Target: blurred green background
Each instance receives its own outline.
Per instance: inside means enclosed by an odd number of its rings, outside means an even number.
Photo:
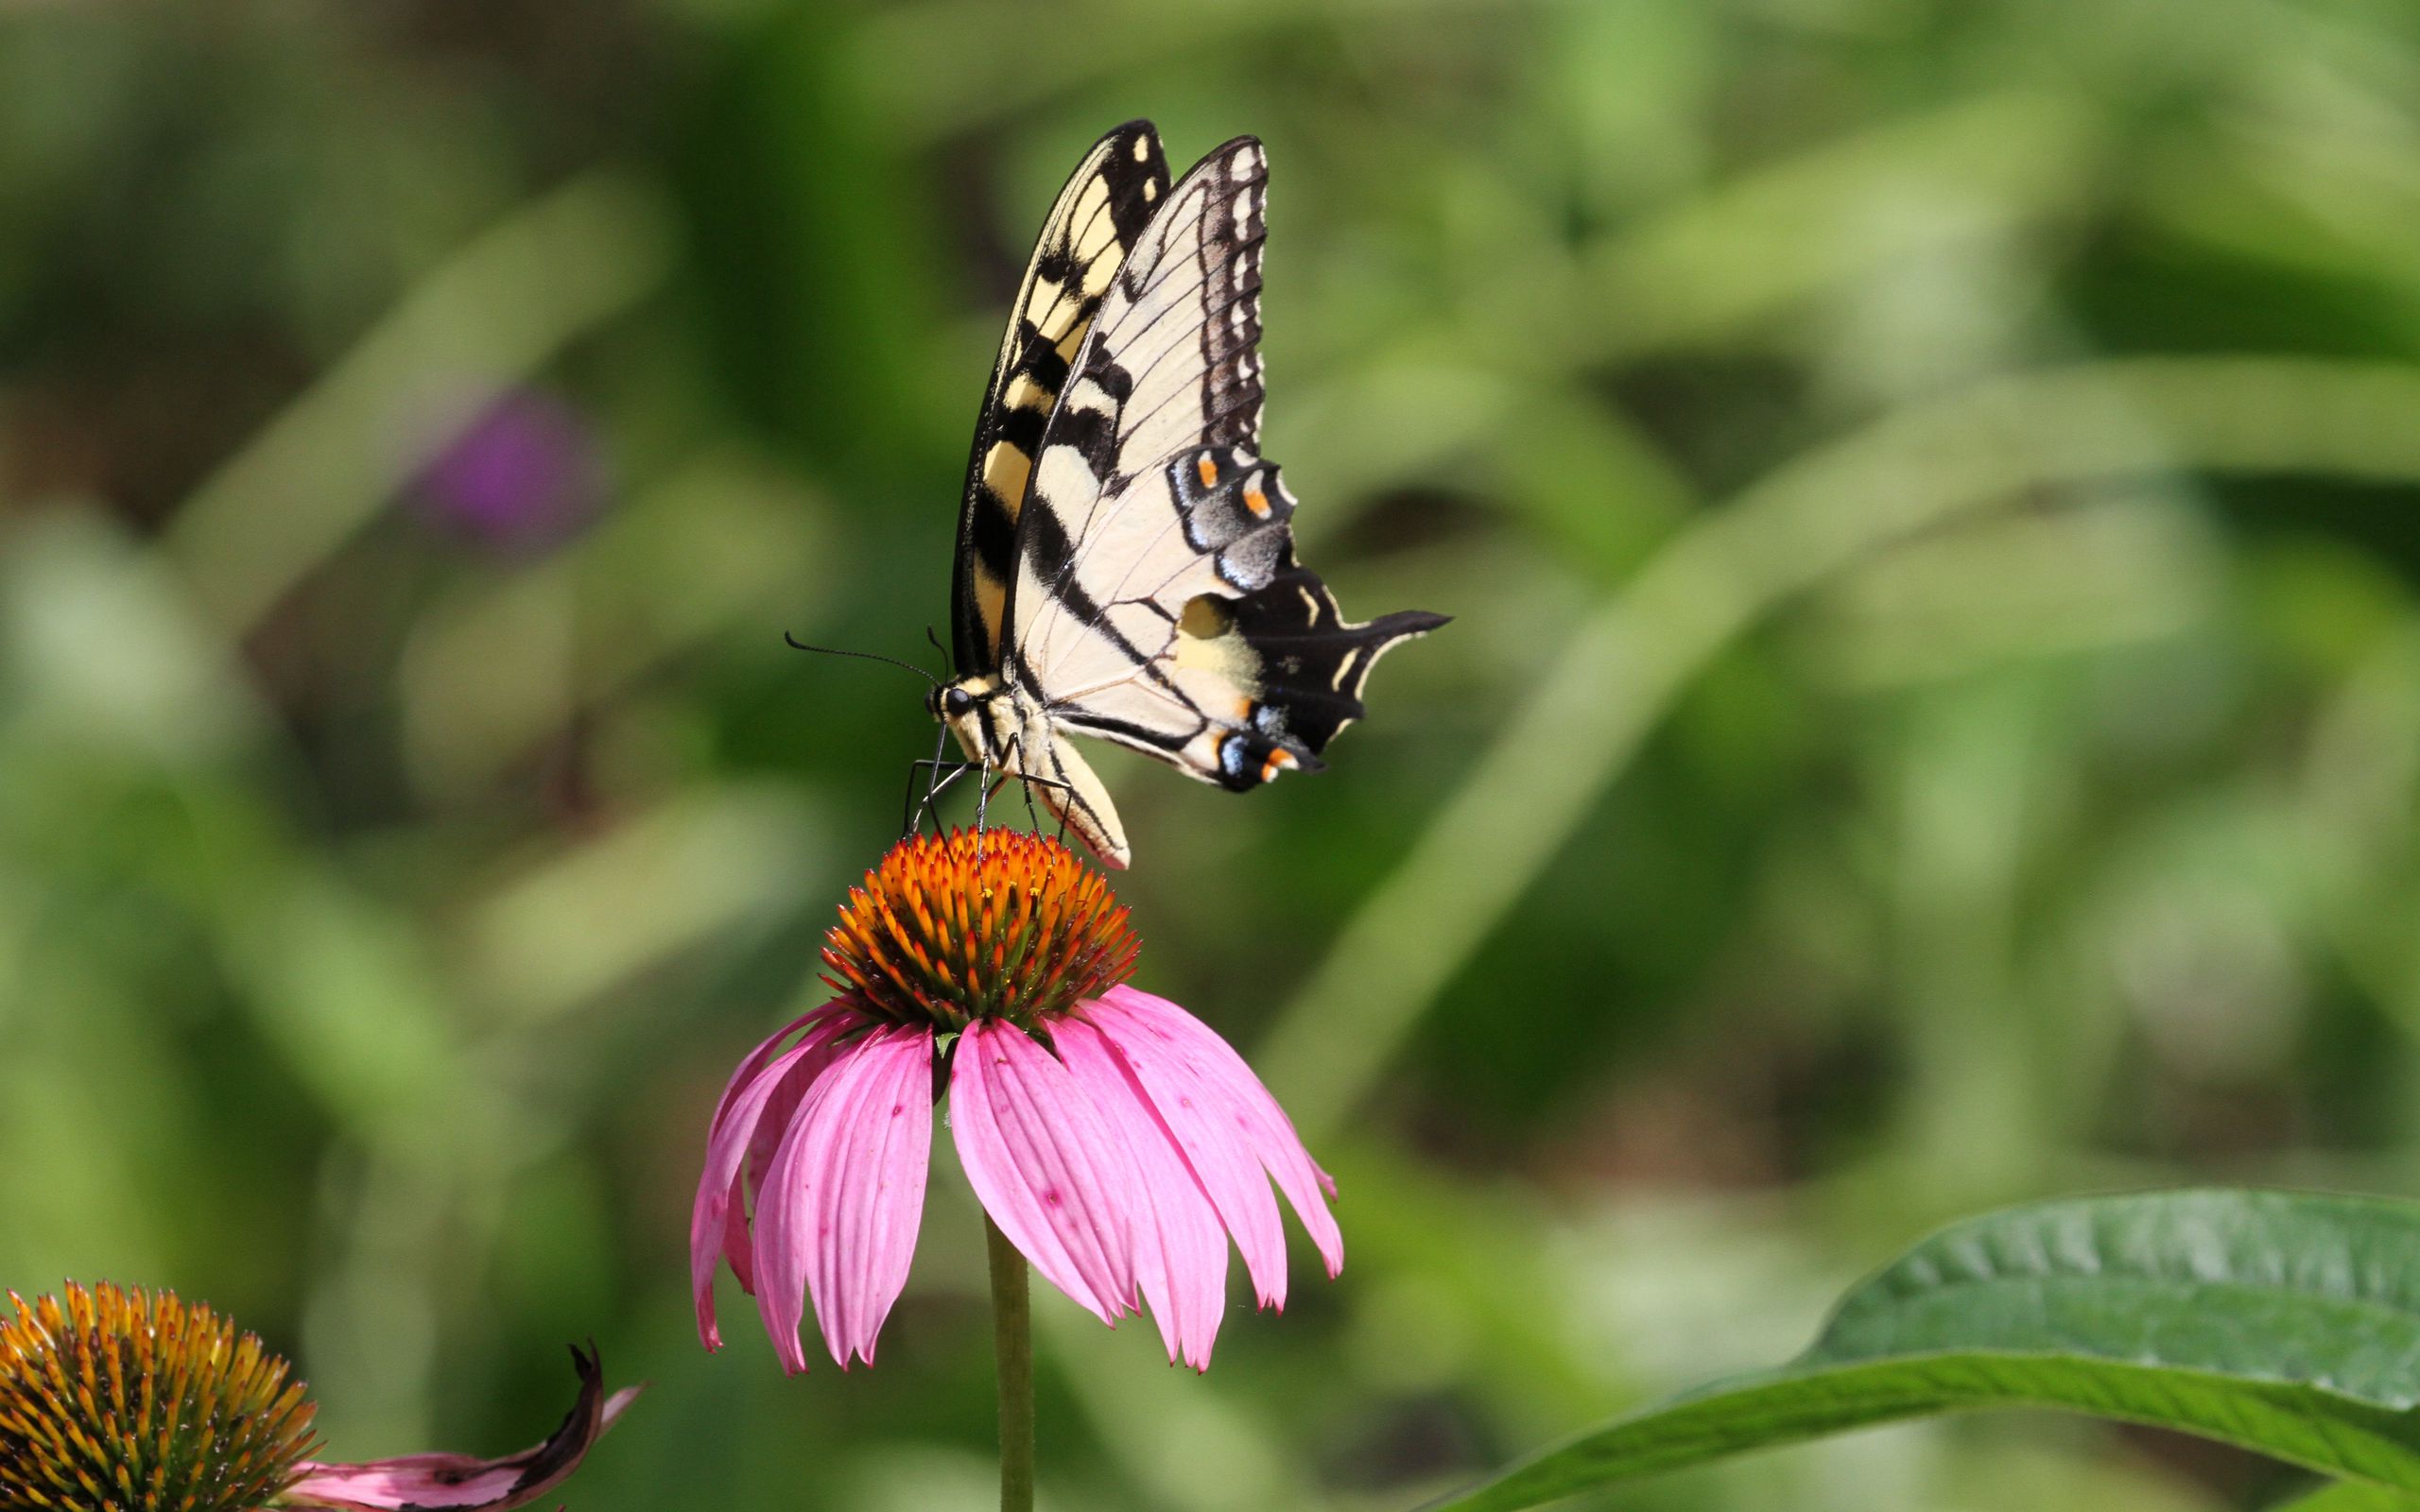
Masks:
[[[845,4],[705,0],[12,3],[0,29],[0,1286],[116,1278],[208,1298],[297,1358],[337,1457],[532,1442],[569,1400],[563,1341],[596,1335],[614,1377],[656,1387],[567,1490],[575,1507],[977,1508],[991,1496],[989,1350],[974,1209],[946,1154],[880,1368],[786,1380],[728,1281],[732,1347],[710,1359],[693,1338],[683,1247],[704,1119],[735,1058],[821,989],[813,952],[841,890],[894,833],[905,763],[930,748],[920,683],[890,668],[790,654],[781,633],[915,658],[942,617],[966,435],[1023,253],[1062,175],[1100,129],[1150,114],[1180,164],[1243,130],[1271,153],[1268,445],[1303,498],[1305,550],[1354,612],[1434,608],[1458,623],[1388,661],[1330,772],[1244,799],[1104,753],[1140,862],[1119,884],[1147,942],[1141,983],[1193,1006],[1253,1058],[1342,1183],[1348,1268],[1278,1318],[1234,1314],[1205,1379],[1167,1368],[1147,1324],[1107,1332],[1055,1297],[1042,1303],[1046,1490],[1060,1512],[1392,1508],[1625,1404],[1793,1351],[1835,1290],[1939,1220],[2024,1195],[2209,1179],[2420,1191],[2420,16],[2395,0],[1417,0]],[[1635,1509],[2209,1509],[2260,1505],[2292,1482],[2250,1459],[2068,1419],[1993,1418],[1892,1430],[1656,1483],[1592,1504]]]

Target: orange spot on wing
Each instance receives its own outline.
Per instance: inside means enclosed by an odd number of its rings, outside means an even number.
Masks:
[[[1205,455],[1198,458],[1197,471],[1201,486],[1205,488],[1215,487],[1218,480],[1218,471],[1216,463],[1211,457]]]
[[[1266,494],[1257,488],[1246,491],[1243,496],[1247,507],[1255,517],[1266,518],[1270,512],[1270,506]]]
[[[1295,768],[1298,763],[1289,751],[1280,748],[1271,751],[1264,763],[1260,778],[1263,782],[1270,782],[1278,772]]]

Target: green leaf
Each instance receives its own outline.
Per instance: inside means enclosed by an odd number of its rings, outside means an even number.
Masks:
[[[1495,1512],[1530,1507],[1629,1478],[1861,1427],[1954,1410],[2004,1405],[2050,1406],[2199,1434],[2325,1472],[2420,1492],[2420,1204],[2293,1194],[2197,1191],[2050,1202],[1991,1214],[1940,1231],[1847,1296],[1813,1347],[1785,1368],[1712,1386],[1584,1433],[1430,1506],[1432,1512]],[[2358,1500],[2326,1512],[2377,1512]]]
[[[2273,1512],[2420,1512],[2420,1500],[2399,1492],[2361,1483],[2339,1482],[2280,1505]]]

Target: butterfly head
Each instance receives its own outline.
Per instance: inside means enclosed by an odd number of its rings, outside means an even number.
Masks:
[[[925,699],[928,711],[939,722],[955,723],[973,711],[977,698],[963,684],[953,682],[935,685]]]
[[[1008,742],[1019,718],[1013,696],[1004,697],[1008,686],[997,676],[975,675],[938,684],[926,697],[927,712],[955,734],[968,760],[994,765],[1005,764]]]

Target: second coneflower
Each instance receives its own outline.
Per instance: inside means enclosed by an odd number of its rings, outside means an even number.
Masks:
[[[1123,908],[1069,849],[1045,837],[994,831],[903,839],[850,895],[822,955],[838,996],[768,1039],[736,1071],[715,1113],[691,1229],[693,1278],[701,1338],[718,1349],[713,1280],[723,1260],[752,1294],[787,1369],[806,1368],[799,1331],[809,1303],[833,1358],[873,1362],[878,1332],[904,1285],[921,1219],[935,1100],[946,1091],[958,1155],[993,1227],[995,1298],[1003,1296],[1000,1261],[1021,1255],[1061,1290],[1108,1324],[1149,1305],[1172,1360],[1206,1368],[1222,1312],[1231,1236],[1263,1306],[1283,1306],[1288,1264],[1272,1178],[1309,1232],[1332,1278],[1341,1264],[1341,1238],[1324,1201],[1334,1191],[1267,1090],[1225,1041],[1178,1005],[1125,986],[1139,949]],[[1022,1306],[1022,1265],[1009,1279]]]
[[[213,1311],[163,1291],[69,1282],[59,1295],[26,1299],[9,1292],[0,1312],[0,1508],[73,1512],[258,1512],[294,1507],[340,1512],[504,1512],[541,1498],[564,1479],[638,1392],[632,1387],[607,1397],[596,1354],[572,1350],[580,1383],[575,1405],[553,1435],[535,1448],[496,1460],[440,1452],[353,1465],[314,1460],[313,1404],[284,1361]]]

